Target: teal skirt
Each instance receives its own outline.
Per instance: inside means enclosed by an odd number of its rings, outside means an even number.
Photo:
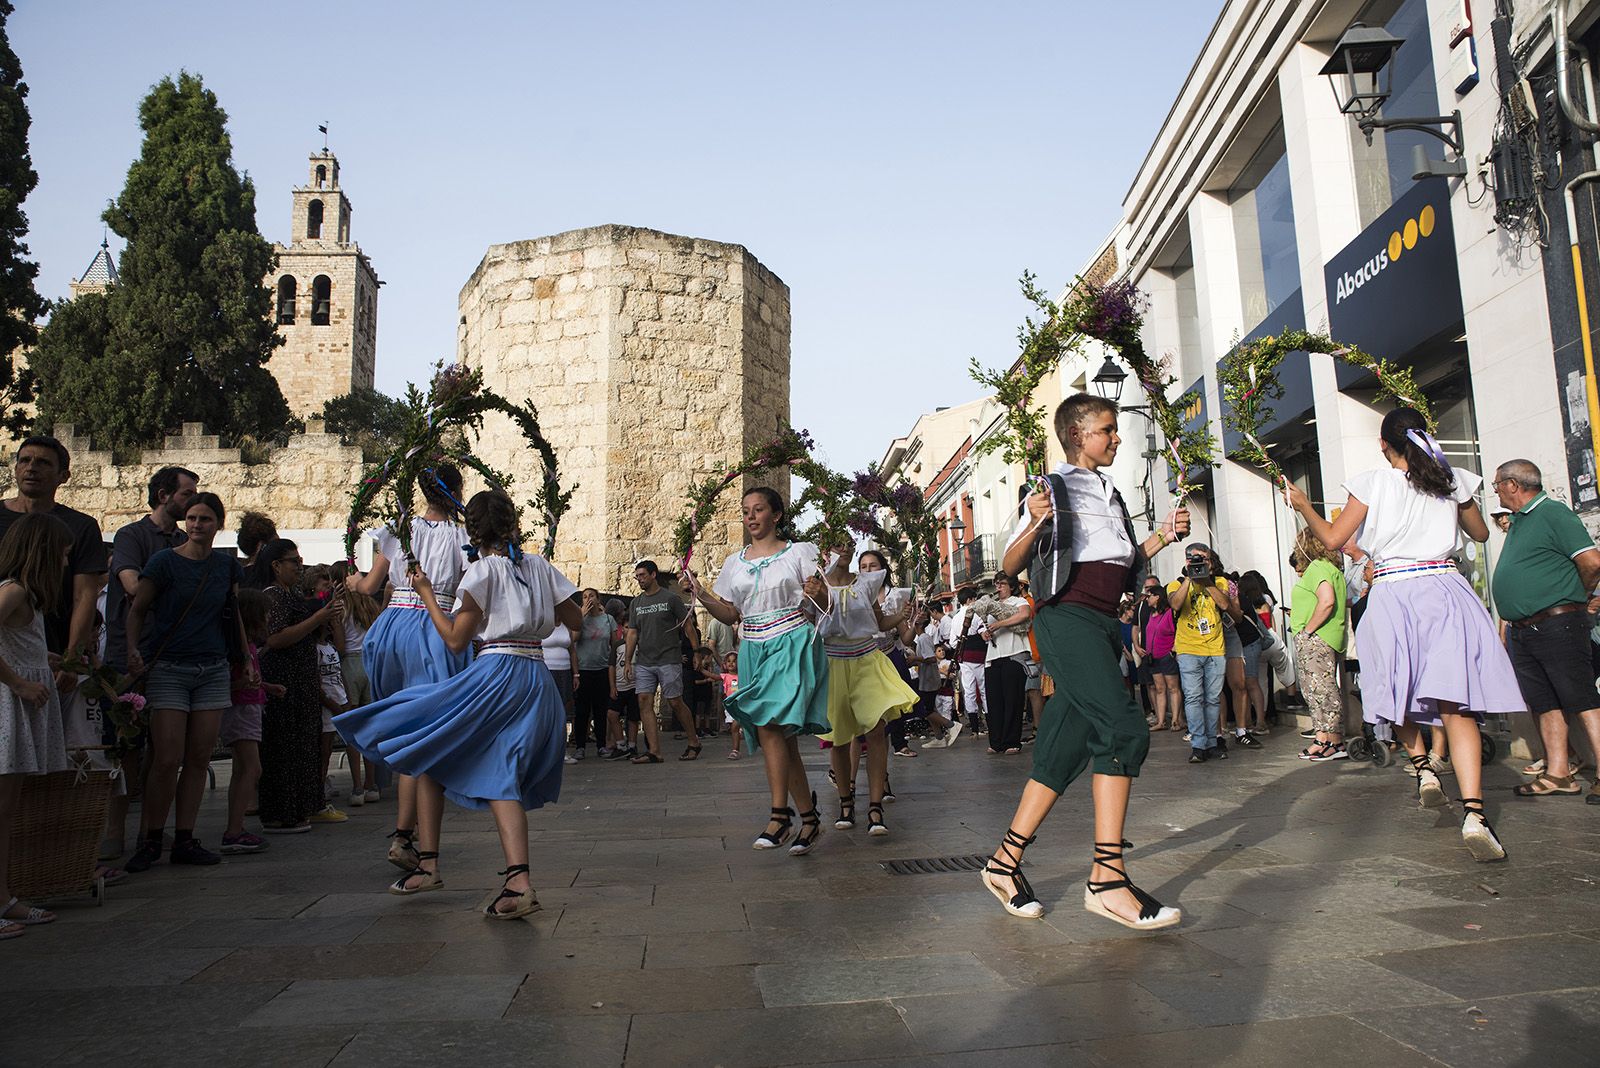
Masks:
[[[822,642],[811,625],[806,625],[764,641],[745,640],[739,645],[738,688],[725,699],[725,711],[755,738],[755,727],[781,728],[786,736],[827,734],[832,728],[828,716],[827,659]]]

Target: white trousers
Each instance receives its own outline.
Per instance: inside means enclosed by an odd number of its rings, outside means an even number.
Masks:
[[[985,663],[959,663],[963,704],[963,712],[970,717],[986,712]]]

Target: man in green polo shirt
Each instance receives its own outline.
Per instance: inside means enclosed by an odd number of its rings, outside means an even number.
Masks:
[[[1506,645],[1524,698],[1537,718],[1545,753],[1545,769],[1534,780],[1515,789],[1520,796],[1574,795],[1582,791],[1569,764],[1567,715],[1577,715],[1598,753],[1600,749],[1600,700],[1592,667],[1588,596],[1600,581],[1600,550],[1572,509],[1544,494],[1540,469],[1528,460],[1517,459],[1499,465],[1493,485],[1501,504],[1513,514],[1493,577],[1492,591],[1497,610],[1506,624]],[[1600,805],[1599,782],[1589,791],[1588,802]]]

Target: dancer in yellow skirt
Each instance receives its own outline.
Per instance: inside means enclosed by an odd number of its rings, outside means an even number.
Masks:
[[[822,738],[832,745],[831,757],[835,781],[840,794],[840,814],[835,827],[854,828],[854,763],[851,758],[851,742],[858,737],[866,737],[869,787],[869,835],[880,836],[889,833],[882,813],[889,758],[885,724],[911,711],[919,700],[878,645],[878,634],[898,628],[909,607],[885,615],[877,599],[889,572],[880,570],[855,574],[849,568],[854,546],[847,544],[838,550],[828,574],[830,613],[819,625],[828,661],[828,715],[832,730]]]

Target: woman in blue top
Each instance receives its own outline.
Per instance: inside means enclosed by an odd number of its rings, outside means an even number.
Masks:
[[[154,553],[141,574],[126,621],[127,662],[131,675],[148,674],[145,691],[149,712],[151,754],[144,791],[141,844],[125,867],[132,872],[146,871],[162,854],[165,821],[177,795],[172,864],[215,865],[221,856],[203,848],[193,834],[223,711],[231,705],[231,672],[223,626],[225,604],[235,596],[244,572],[234,556],[213,552],[212,542],[225,520],[224,505],[214,493],[204,492],[192,497],[184,515],[186,543]],[[153,611],[154,619],[144,651],[140,647],[147,617]],[[247,647],[237,612],[230,625],[239,628],[237,648]],[[146,665],[142,651],[152,652],[152,662]]]

